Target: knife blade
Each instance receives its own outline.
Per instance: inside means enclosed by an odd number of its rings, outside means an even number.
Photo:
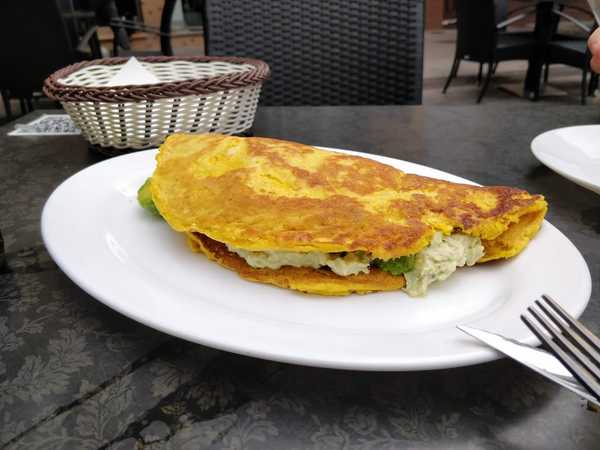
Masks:
[[[496,334],[472,327],[459,325],[457,328],[467,334],[531,369],[543,376],[576,393],[590,402],[596,405],[600,405],[597,399],[589,393],[565,367],[559,360],[550,353],[542,349],[523,344],[515,340],[506,338],[500,335]]]

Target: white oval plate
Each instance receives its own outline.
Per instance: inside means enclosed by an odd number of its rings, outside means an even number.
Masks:
[[[564,235],[546,221],[523,254],[511,260],[459,270],[447,280],[432,287],[425,298],[410,298],[401,291],[335,298],[307,295],[263,284],[249,282],[188,249],[183,235],[172,231],[165,222],[150,215],[139,207],[136,200],[137,189],[154,170],[156,150],[148,150],[111,159],[82,170],[62,183],[48,199],[42,214],[42,233],[48,251],[64,272],[85,291],[118,312],[156,329],[184,339],[227,351],[268,359],[314,366],[369,370],[418,370],[461,366],[497,359],[499,354],[479,344],[455,328],[459,324],[471,325],[529,343],[537,342],[519,319],[519,315],[543,292],[560,300],[565,309],[577,317],[584,311],[591,293],[590,271],[580,253]],[[458,182],[469,181],[428,167],[385,157],[349,152],[377,160],[411,173]]]
[[[588,189],[600,194],[600,125],[586,125],[554,129],[541,134],[534,138],[531,144],[531,148],[534,155],[540,162],[564,177]]]

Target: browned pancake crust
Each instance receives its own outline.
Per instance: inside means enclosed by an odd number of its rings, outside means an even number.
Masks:
[[[371,269],[369,274],[362,273],[345,277],[339,276],[327,269],[301,268],[286,266],[276,270],[265,268],[254,268],[248,265],[244,259],[229,251],[225,245],[199,233],[188,233],[188,244],[192,250],[205,254],[208,258],[217,262],[221,265],[236,272],[242,277],[248,280],[272,284],[284,288],[324,295],[345,295],[353,293],[363,294],[375,291],[383,291],[396,290],[405,286],[405,280],[403,276],[394,276],[375,268]]]
[[[217,241],[248,250],[264,250],[338,252],[364,250],[379,258],[386,259],[418,252],[429,243],[435,231],[464,233],[482,238],[486,251],[485,260],[511,257],[522,250],[539,228],[547,208],[543,197],[510,187],[479,187],[448,182],[409,174],[369,159],[326,151],[298,143],[262,138],[242,138],[208,134],[208,135],[171,135],[161,147],[151,185],[153,199],[168,223],[177,231],[202,233]]]

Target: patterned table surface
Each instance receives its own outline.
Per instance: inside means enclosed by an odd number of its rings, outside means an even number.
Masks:
[[[372,373],[319,369],[270,362],[223,352],[182,341],[143,326],[116,313],[88,296],[65,276],[49,258],[40,236],[40,213],[46,198],[62,180],[103,157],[89,151],[82,136],[6,136],[12,125],[0,127],[0,229],[5,240],[7,267],[0,272],[0,445],[12,449],[306,449],[472,448],[477,449],[597,449],[600,441],[600,415],[587,410],[582,400],[507,359],[466,368],[414,373]],[[486,184],[514,185],[546,195],[551,207],[547,218],[574,242],[589,263],[593,281],[592,300],[582,319],[596,332],[600,331],[599,287],[600,257],[600,197],[570,182],[537,163],[529,150],[529,143],[536,134],[555,127],[598,122],[600,113],[595,107],[516,103],[453,107],[338,107],[262,108],[257,115],[254,135],[284,138],[315,144],[371,152],[425,164]],[[37,111],[21,120],[26,123],[41,114]]]

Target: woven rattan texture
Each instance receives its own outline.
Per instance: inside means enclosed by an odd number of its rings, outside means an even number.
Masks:
[[[113,153],[119,149],[138,149],[161,144],[167,135],[177,132],[201,133],[206,132],[218,132],[226,134],[236,134],[249,129],[252,125],[263,81],[269,74],[268,66],[260,61],[229,58],[222,59],[202,58],[141,58],[142,64],[162,82],[151,85],[107,87],[107,83],[127,59],[121,57],[77,64],[57,71],[45,81],[45,92],[53,99],[60,100],[64,108],[89,142],[100,147],[111,148]]]
[[[269,75],[269,68],[263,61],[231,57],[215,58],[207,57],[144,57],[138,59],[163,82],[152,85],[105,87],[110,75],[116,74],[114,68],[124,64],[129,58],[109,58],[98,60],[86,61],[68,66],[53,73],[44,81],[44,93],[52,99],[62,101],[99,101],[107,103],[119,103],[129,101],[154,100],[192,95],[215,93],[227,89],[236,89],[263,82]]]
[[[236,55],[264,60],[271,67],[272,77],[264,85],[260,103],[269,105],[421,104],[423,47],[423,0],[302,0],[206,0],[205,13],[206,22],[207,52],[211,55]]]

